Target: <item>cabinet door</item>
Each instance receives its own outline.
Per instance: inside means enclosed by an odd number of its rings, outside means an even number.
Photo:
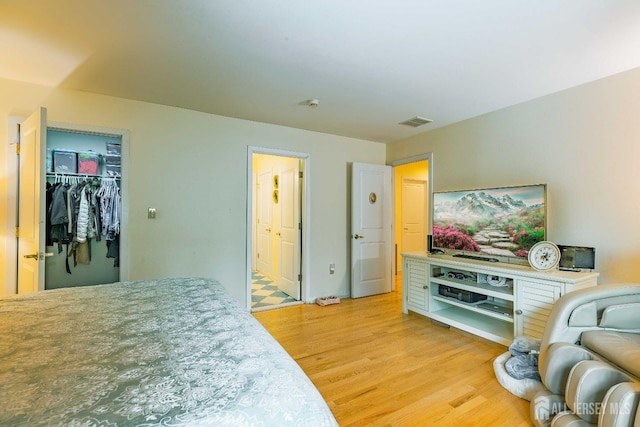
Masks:
[[[516,291],[516,302],[515,331],[516,335],[524,335],[536,338],[542,338],[547,320],[553,305],[562,293],[562,285],[528,280],[517,280]]]
[[[406,276],[407,294],[407,301],[408,309],[424,314],[428,311],[428,295],[429,297],[428,286],[427,263],[419,260],[407,259],[405,263],[405,270],[402,274]]]

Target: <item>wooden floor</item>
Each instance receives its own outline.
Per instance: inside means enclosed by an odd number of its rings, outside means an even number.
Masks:
[[[343,299],[340,304],[321,307],[314,304],[307,304],[254,313],[256,317],[298,363],[323,395],[340,426],[529,426],[529,402],[514,396],[500,386],[494,376],[492,361],[507,349],[501,346],[443,326],[431,323],[429,319],[414,313],[403,314],[401,308],[401,293],[399,289],[389,294],[356,299]]]

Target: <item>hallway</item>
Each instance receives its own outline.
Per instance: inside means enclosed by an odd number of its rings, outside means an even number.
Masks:
[[[284,304],[296,303],[299,302],[285,293],[279,290],[277,286],[270,277],[264,275],[257,271],[252,271],[252,289],[251,306],[252,310],[257,310],[270,308]]]

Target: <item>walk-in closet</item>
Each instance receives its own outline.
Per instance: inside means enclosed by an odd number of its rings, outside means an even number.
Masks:
[[[121,156],[122,136],[115,135],[49,128],[47,132],[46,155],[46,187],[47,193],[46,250],[49,255],[45,262],[45,289],[117,282],[120,277],[120,238],[122,211],[121,189],[122,167]]]

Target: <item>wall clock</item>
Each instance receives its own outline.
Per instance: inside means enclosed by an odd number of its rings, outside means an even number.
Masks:
[[[549,241],[542,241],[535,244],[530,250],[528,254],[528,261],[533,268],[539,271],[546,271],[555,269],[558,265],[561,255],[559,248],[553,243]]]

